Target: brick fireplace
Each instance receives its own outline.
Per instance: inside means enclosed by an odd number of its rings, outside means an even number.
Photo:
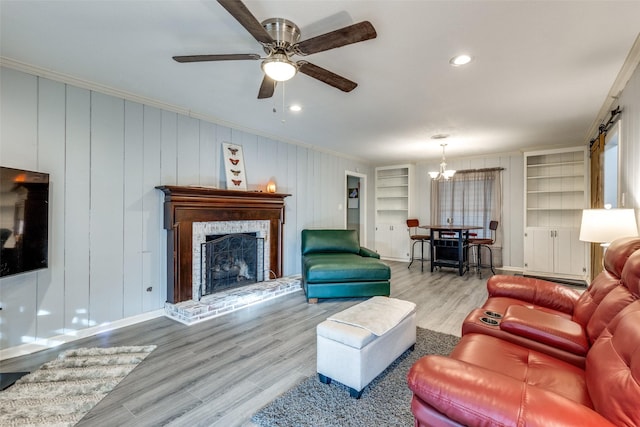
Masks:
[[[197,236],[200,229],[209,227],[244,230],[243,227],[254,228],[265,236],[265,268],[272,277],[282,278],[284,200],[288,194],[225,190],[192,186],[161,186],[155,187],[165,193],[164,210],[164,227],[167,231],[167,302],[173,304],[198,298],[195,282],[198,282],[199,271],[194,273],[194,269],[199,263],[197,252],[194,248],[194,228]]]

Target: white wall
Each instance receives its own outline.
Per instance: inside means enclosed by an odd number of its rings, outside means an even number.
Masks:
[[[49,269],[0,279],[0,350],[26,344],[40,343],[48,346],[50,337],[71,336],[88,327],[105,325],[162,308],[166,298],[165,231],[162,227],[162,193],[153,187],[160,185],[213,185],[225,188],[224,170],[221,164],[221,143],[227,141],[242,145],[250,190],[263,188],[270,179],[275,179],[279,192],[292,194],[286,200],[284,258],[284,275],[300,272],[299,238],[302,228],[342,228],[344,224],[344,186],[345,170],[356,170],[369,176],[372,170],[368,164],[300,146],[284,143],[172,112],[42,78],[12,69],[0,68],[0,165],[50,173],[50,228]],[[368,234],[373,237],[373,223]]]
[[[640,66],[638,66],[626,86],[619,98],[617,104],[622,108],[621,119],[621,127],[619,143],[620,159],[620,174],[621,178],[620,187],[621,192],[624,193],[625,205],[620,207],[636,209],[636,219],[640,226]]]

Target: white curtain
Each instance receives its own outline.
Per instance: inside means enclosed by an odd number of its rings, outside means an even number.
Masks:
[[[452,218],[454,224],[480,226],[484,229],[471,231],[477,234],[477,238],[492,238],[489,222],[493,220],[498,221],[493,248],[493,257],[494,265],[501,266],[502,262],[501,250],[502,246],[502,172],[503,168],[490,168],[492,169],[461,170],[448,180],[432,180],[431,203],[431,216],[433,224],[447,224],[447,219]]]

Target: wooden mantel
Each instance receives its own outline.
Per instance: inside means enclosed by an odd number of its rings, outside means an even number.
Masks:
[[[194,186],[160,186],[155,187],[165,193],[164,209],[164,228],[168,230],[167,241],[167,302],[172,303],[192,300],[192,259],[193,255],[192,226],[194,222],[258,220],[270,220],[269,232],[270,236],[270,268],[278,278],[282,276],[284,208],[284,200],[289,194],[226,190]]]

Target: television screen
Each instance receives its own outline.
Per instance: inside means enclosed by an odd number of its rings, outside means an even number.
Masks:
[[[49,178],[48,174],[4,167],[0,167],[0,277],[12,275],[20,273],[48,267],[48,210]]]

